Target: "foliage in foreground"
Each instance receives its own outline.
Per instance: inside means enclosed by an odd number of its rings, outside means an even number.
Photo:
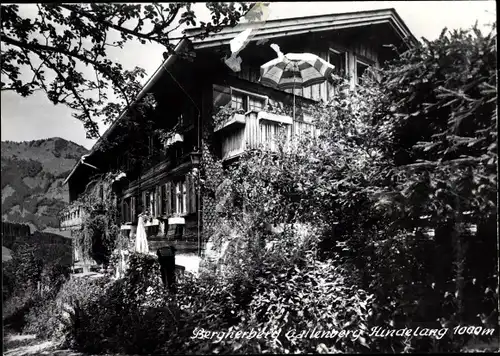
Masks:
[[[473,29],[446,34],[445,30],[439,39],[420,45],[404,54],[383,72],[379,82],[365,80],[366,86],[353,93],[340,92],[330,103],[317,107],[314,116],[321,131],[319,138],[307,137],[297,143],[301,150],[289,150],[283,144],[276,153],[260,150],[247,154],[227,175],[221,215],[228,220],[232,230],[241,230],[240,220],[249,223],[248,239],[268,242],[267,227],[277,224],[310,223],[321,229],[321,258],[330,258],[341,252],[342,259],[355,266],[361,275],[360,286],[376,295],[374,310],[377,326],[398,327],[413,327],[424,324],[433,328],[473,325],[498,329],[498,284],[496,244],[497,137],[496,80],[496,38],[494,31],[486,36]],[[380,340],[370,346],[381,350],[404,351],[436,351],[457,350],[473,337],[467,335],[437,340],[423,338]],[[245,241],[247,235],[241,231],[239,239]]]
[[[36,90],[42,90],[53,104],[65,104],[74,111],[74,116],[82,122],[89,138],[99,137],[97,119],[112,120],[120,115],[124,107],[130,107],[130,100],[136,96],[142,87],[140,82],[146,74],[143,68],[125,69],[110,53],[124,47],[128,43],[137,41],[144,45],[148,42],[163,45],[167,54],[173,54],[177,38],[172,38],[172,32],[180,26],[196,26],[197,18],[191,2],[166,4],[156,3],[144,5],[136,4],[37,4],[33,16],[27,16],[26,10],[15,4],[1,5],[2,81],[0,87],[2,91],[10,90],[22,96],[32,95]],[[194,37],[202,38],[208,34],[228,25],[235,26],[251,7],[246,3],[206,3],[211,16],[210,22],[200,22],[202,32]],[[93,68],[90,72],[81,69],[83,65]],[[182,53],[185,57],[190,58],[191,53]],[[255,11],[248,16],[259,16]]]
[[[311,343],[285,333],[293,327],[297,330],[316,326],[329,330],[367,330],[371,296],[356,287],[352,273],[331,261],[319,263],[314,255],[314,243],[296,235],[293,244],[287,243],[292,237],[284,234],[283,240],[279,241],[257,260],[251,260],[243,250],[237,255],[246,261],[227,264],[228,272],[223,276],[208,273],[196,277],[188,275],[179,278],[178,294],[174,297],[164,290],[160,278],[158,261],[152,256],[131,255],[131,267],[122,280],[112,280],[105,278],[75,278],[66,283],[55,298],[40,315],[51,315],[47,325],[52,326],[51,331],[42,336],[57,338],[64,338],[67,345],[86,352],[120,352],[144,354],[234,352],[242,353],[266,350],[277,352],[296,351],[316,351],[319,342]],[[278,336],[235,341],[198,338],[190,338],[202,328],[214,331],[270,329],[278,325],[283,329]],[[321,340],[325,349],[351,351],[368,346],[366,336],[355,338],[334,338]]]

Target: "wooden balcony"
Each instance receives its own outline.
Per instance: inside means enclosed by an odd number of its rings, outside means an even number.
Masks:
[[[68,230],[77,229],[81,227],[83,215],[83,212],[81,208],[76,206],[70,206],[61,214],[60,221],[60,230],[65,231],[63,230]]]
[[[273,150],[277,149],[278,140],[280,136],[284,136],[287,142],[291,141],[292,135],[300,136],[307,132],[317,135],[318,131],[314,124],[296,120],[295,123],[290,116],[279,115],[263,111],[255,111],[251,110],[245,114],[235,114],[229,118],[226,122],[216,128],[214,131],[220,135],[222,144],[221,151],[223,160],[229,160],[240,155],[246,150],[256,149],[261,147]]]

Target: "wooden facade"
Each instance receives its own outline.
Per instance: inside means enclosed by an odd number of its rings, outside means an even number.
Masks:
[[[354,88],[357,76],[356,66],[359,61],[367,63],[374,68],[380,68],[380,63],[376,50],[368,43],[354,43],[347,47],[337,42],[327,41],[323,49],[311,49],[307,52],[315,54],[326,61],[331,63],[331,57],[336,54],[340,54],[345,58],[346,72],[351,78],[351,87]],[[329,81],[323,83],[310,86],[305,88],[295,89],[295,95],[316,101],[327,101],[331,96],[335,94],[335,90]],[[230,73],[240,79],[255,83],[259,83],[260,73],[260,66],[257,64],[254,65],[243,62],[241,66],[241,71],[237,73]],[[284,91],[291,94],[293,94],[292,88]]]

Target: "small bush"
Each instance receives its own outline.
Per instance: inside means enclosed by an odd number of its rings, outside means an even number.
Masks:
[[[37,291],[36,287],[28,285],[29,286],[17,287],[15,288],[3,305],[3,319],[4,325],[8,326],[12,329],[19,332],[22,330],[26,322],[27,316],[33,306],[36,302]]]
[[[130,258],[128,269],[123,279],[111,281],[97,289],[95,295],[90,298],[84,294],[75,296],[75,311],[78,310],[78,320],[73,323],[72,329],[68,331],[74,347],[80,350],[91,353],[104,351],[148,354],[155,352],[164,340],[158,335],[164,335],[173,324],[174,318],[168,307],[169,299],[161,280],[159,265],[155,257],[132,254]]]
[[[36,247],[28,244],[16,244],[13,249],[14,253],[13,259],[3,268],[3,274],[7,277],[7,281],[3,316],[4,323],[9,325],[16,330],[20,331],[25,323],[25,319],[31,307],[36,303],[37,294],[37,284],[41,279],[43,268],[43,261],[36,257]]]
[[[178,346],[170,345],[169,351],[180,351],[188,353],[260,353],[264,352],[279,353],[317,352],[319,346],[331,352],[357,352],[369,350],[369,342],[366,332],[369,328],[369,316],[373,296],[358,288],[352,282],[352,272],[335,265],[334,261],[321,262],[315,261],[312,254],[304,256],[303,265],[298,268],[296,263],[277,263],[276,254],[263,261],[259,273],[256,274],[250,289],[241,286],[242,280],[234,278],[230,282],[217,279],[198,280],[196,286],[188,289],[178,300],[185,319],[182,327],[191,332],[188,336],[179,336]],[[189,339],[196,327],[214,331],[242,330],[274,330],[280,334],[276,339],[266,339],[212,340]],[[345,338],[301,339],[298,335],[302,331],[315,329],[327,332],[349,330],[357,337]],[[247,292],[247,303],[242,303],[242,295]]]

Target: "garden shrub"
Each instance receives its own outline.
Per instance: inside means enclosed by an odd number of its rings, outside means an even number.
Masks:
[[[317,238],[309,235],[290,234],[286,232],[274,237],[274,243],[256,254],[250,251],[251,245],[232,252],[232,256],[227,261],[225,272],[221,274],[202,274],[194,280],[188,280],[179,285],[177,304],[180,311],[178,332],[163,345],[163,352],[196,354],[207,353],[248,353],[265,352],[280,353],[303,352],[317,352],[319,346],[323,351],[342,352],[366,350],[370,342],[365,334],[353,339],[347,338],[288,340],[285,334],[294,328],[298,332],[316,328],[323,331],[336,330],[368,330],[370,305],[374,297],[358,288],[354,282],[358,280],[354,272],[331,261],[319,262],[316,257]],[[269,329],[274,327],[283,329],[276,342],[270,339],[230,340],[191,339],[194,331],[201,328],[212,331],[240,330],[244,331]]]
[[[277,341],[267,340],[254,340],[245,345],[247,352],[257,352],[265,349],[277,353],[295,353],[316,352],[321,343],[331,352],[350,352],[369,351],[367,336],[370,305],[373,297],[348,281],[350,273],[337,266],[331,261],[319,262],[312,257],[308,264],[301,268],[290,266],[286,269],[273,270],[271,266],[267,272],[269,278],[263,278],[251,301],[245,322],[240,324],[241,328],[247,329],[251,327],[262,329],[267,328],[278,327],[283,329]],[[363,334],[353,338],[347,337],[310,339],[298,337],[301,332],[315,329],[327,332],[347,330],[358,333],[362,330]],[[287,339],[287,332],[297,331],[292,334]],[[292,335],[299,338],[294,339]]]
[[[16,243],[13,247],[13,259],[3,267],[3,274],[8,277],[7,293],[3,311],[3,317],[4,323],[19,331],[24,327],[27,315],[32,307],[36,304],[38,296],[38,282],[40,282],[44,273],[44,266],[43,259],[37,253],[37,246],[32,244],[22,243]]]
[[[26,317],[23,332],[26,333],[37,334],[38,337],[49,338],[53,330],[57,329],[58,321],[54,316],[57,315],[57,296],[62,287],[69,278],[69,267],[52,264],[43,269],[40,278],[42,288],[40,292],[36,294],[29,312]]]
[[[3,305],[3,324],[16,331],[20,332],[26,323],[26,318],[30,310],[35,303],[35,299],[37,295],[37,288],[29,284],[28,286],[16,287]]]
[[[84,277],[74,277],[66,281],[61,287],[57,293],[48,295],[39,302],[30,317],[29,322],[25,328],[24,332],[30,332],[37,333],[39,337],[48,338],[59,341],[65,346],[75,345],[74,344],[76,338],[85,326],[82,322],[82,314],[88,304],[97,299],[103,292],[106,284],[110,281],[104,277],[97,277],[86,276]]]
[[[157,352],[163,341],[171,328],[175,326],[173,312],[169,306],[169,297],[161,281],[159,263],[155,257],[145,255],[134,254],[130,256],[129,266],[124,278],[111,281],[101,287],[93,298],[88,298],[83,295],[78,296],[79,304],[79,320],[78,327],[74,329],[72,338],[74,347],[80,350],[92,353],[107,350],[114,352],[119,352],[148,354]]]

